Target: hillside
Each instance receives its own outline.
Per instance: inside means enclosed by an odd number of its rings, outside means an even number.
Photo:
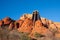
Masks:
[[[31,38],[31,40],[60,40],[60,22],[54,22],[45,18],[43,18],[39,15],[39,12],[35,11],[33,12],[33,14],[24,14],[20,18],[19,20],[14,20],[8,17],[6,17],[4,19],[0,20],[0,31],[2,32],[0,33],[0,40],[3,40],[5,39],[8,40],[7,38],[5,38],[4,36],[2,37],[1,34],[6,32],[6,35],[8,33],[8,35],[10,35],[9,37],[10,39],[9,40],[14,40],[15,39],[15,40],[23,40],[23,39],[21,39],[19,37],[22,37],[20,36],[20,33],[27,33],[28,37],[30,37]],[[16,36],[14,37],[13,36],[11,37],[11,35],[17,35],[18,36],[17,38]],[[24,40],[27,40],[27,39],[24,39]],[[30,40],[29,38],[28,40]],[[4,34],[5,35],[5,34]],[[25,35],[25,34],[24,34]],[[10,37],[11,37],[11,38]]]

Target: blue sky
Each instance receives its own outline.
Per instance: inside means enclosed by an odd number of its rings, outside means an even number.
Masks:
[[[16,20],[18,20],[20,17],[21,16],[25,13],[30,13],[31,14],[34,10],[38,10],[42,18],[43,17],[53,21],[60,22],[60,0],[0,0],[0,19],[2,19],[6,17],[7,16],[8,16],[13,19]]]

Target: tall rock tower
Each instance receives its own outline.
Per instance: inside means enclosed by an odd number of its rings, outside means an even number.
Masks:
[[[41,19],[38,11],[34,11],[32,17],[32,21],[34,21],[34,22],[38,20],[42,20]]]

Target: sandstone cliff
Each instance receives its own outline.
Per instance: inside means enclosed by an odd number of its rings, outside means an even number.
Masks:
[[[41,34],[45,36],[45,37],[52,38],[52,40],[53,40],[53,36],[58,37],[60,38],[60,23],[58,22],[54,22],[45,18],[40,17],[39,13],[36,11],[34,11],[33,14],[25,14],[22,16],[21,16],[19,20],[12,20],[11,18],[7,17],[1,20],[0,21],[0,27],[3,29],[6,25],[7,27],[7,29],[10,30],[17,29],[19,31],[17,32],[22,32],[29,33],[29,36],[33,38],[37,38],[35,37],[35,33]],[[4,26],[4,27],[3,28],[3,26]]]

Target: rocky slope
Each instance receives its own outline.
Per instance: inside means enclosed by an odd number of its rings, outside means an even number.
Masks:
[[[40,17],[39,13],[36,11],[33,12],[33,14],[25,14],[24,15],[20,17],[20,19],[19,20],[12,20],[11,18],[8,17],[5,18],[4,19],[0,20],[0,27],[3,29],[6,27],[9,30],[17,29],[18,30],[18,32],[25,32],[25,33],[29,33],[29,35],[28,36],[32,38],[34,38],[37,39],[35,36],[36,32],[37,34],[42,34],[43,35],[43,40],[45,39],[46,40],[49,39],[49,40],[55,40],[55,38],[56,38],[56,40],[57,40],[57,38],[60,38],[60,23],[59,22],[54,22],[45,18]],[[38,38],[38,40],[42,40]],[[58,37],[56,38],[56,37]]]

